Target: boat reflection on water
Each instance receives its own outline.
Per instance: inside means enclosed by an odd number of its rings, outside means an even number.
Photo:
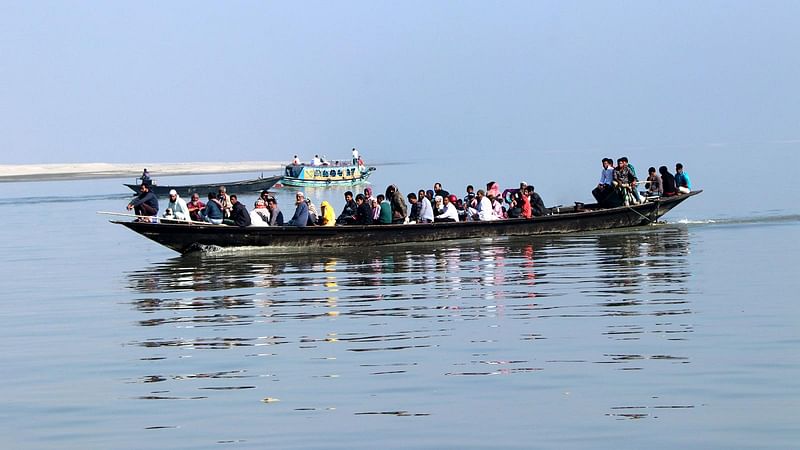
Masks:
[[[689,363],[678,346],[693,330],[685,318],[691,311],[686,281],[690,277],[688,229],[670,225],[641,230],[471,242],[454,242],[375,248],[349,248],[320,255],[273,255],[243,254],[183,256],[126,275],[139,325],[153,329],[143,337],[125,343],[142,350],[141,360],[171,360],[159,370],[176,372],[140,375],[139,381],[171,384],[162,391],[178,398],[193,398],[222,366],[227,388],[293,392],[306,411],[329,407],[348,408],[354,414],[383,414],[396,409],[356,393],[418,383],[450,386],[448,403],[469,396],[440,378],[470,375],[527,374],[547,370],[555,377],[617,369],[628,371],[659,370],[658,364]],[[347,372],[349,381],[336,396],[326,392],[325,382],[304,383],[302,395],[295,384],[335,377]],[[232,349],[225,357],[216,352],[210,362],[176,362],[190,352]],[[411,415],[432,414],[439,407],[420,397]],[[276,357],[270,367],[253,362],[250,357]],[[602,414],[625,417],[614,409],[626,406],[612,403]],[[205,380],[189,388],[181,372],[194,374],[191,380]],[[386,374],[409,376],[407,380],[375,378]],[[264,382],[283,381],[282,388]],[[329,361],[320,366],[311,361]]]

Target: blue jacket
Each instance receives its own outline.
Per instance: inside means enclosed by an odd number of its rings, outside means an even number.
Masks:
[[[223,219],[223,215],[222,210],[219,204],[215,201],[210,201],[206,205],[204,212],[204,216],[210,219]]]
[[[293,226],[300,227],[304,227],[307,225],[309,217],[308,209],[307,205],[305,201],[301,201],[297,206],[293,216],[288,225]]]

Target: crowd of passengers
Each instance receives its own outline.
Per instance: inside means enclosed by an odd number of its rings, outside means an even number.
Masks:
[[[217,194],[209,191],[206,202],[201,201],[199,194],[194,193],[188,203],[174,190],[170,191],[168,204],[162,218],[170,220],[191,221],[240,226],[297,226],[372,225],[472,221],[489,221],[510,218],[531,218],[549,213],[541,197],[532,186],[523,181],[518,188],[501,191],[497,183],[492,181],[476,192],[472,185],[466,186],[466,194],[462,199],[444,189],[440,183],[435,183],[432,190],[421,189],[416,193],[402,194],[395,184],[387,187],[384,194],[374,195],[370,186],[355,196],[349,191],[344,194],[345,205],[338,216],[329,202],[323,201],[319,208],[301,192],[296,192],[293,216],[286,222],[274,194],[264,190],[250,211],[234,194],[229,195],[224,186],[219,187]],[[634,167],[622,156],[615,167],[611,158],[604,158],[600,181],[592,193],[600,207],[613,207],[640,203],[652,198],[672,196],[691,192],[691,182],[681,163],[676,164],[676,174],[672,175],[664,165],[660,167],[657,174],[655,167],[649,167],[647,180],[640,183]],[[158,215],[159,206],[157,196],[149,191],[149,183],[142,183],[139,194],[128,204],[127,209],[135,212],[139,220],[150,221]],[[644,184],[645,191],[639,192],[637,186]]]

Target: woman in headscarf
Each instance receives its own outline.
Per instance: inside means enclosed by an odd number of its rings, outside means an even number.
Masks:
[[[372,188],[368,186],[364,188],[364,193],[365,201],[369,206],[373,202],[371,201],[376,199],[373,195]]]
[[[499,198],[501,193],[500,192],[499,184],[494,181],[491,181],[487,183],[486,196],[488,197],[495,198]]]
[[[328,201],[323,201],[321,204],[321,212],[319,222],[320,226],[335,226],[335,213],[333,208]]]

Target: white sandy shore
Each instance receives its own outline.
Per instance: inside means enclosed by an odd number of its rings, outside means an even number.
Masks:
[[[141,163],[123,164],[101,163],[47,164],[13,165],[0,165],[0,182],[25,181],[70,180],[128,177],[135,177],[141,175],[143,168],[147,168],[154,178],[173,175],[211,174],[245,172],[269,172],[281,170],[285,164],[280,162],[256,161],[245,161],[241,162],[205,162],[183,163]]]

